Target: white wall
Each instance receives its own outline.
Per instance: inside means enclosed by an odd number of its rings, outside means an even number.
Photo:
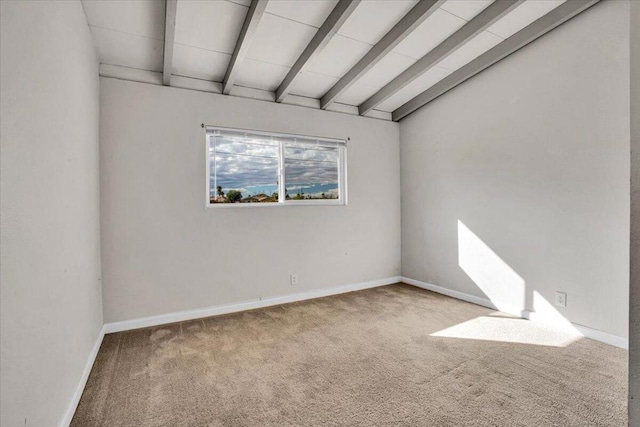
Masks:
[[[102,326],[99,237],[98,124],[99,93],[98,64],[92,40],[80,2],[33,2],[1,1],[0,5],[1,25],[0,73],[1,99],[0,129],[1,165],[1,408],[0,425],[5,426],[54,426],[61,420],[71,400]]]
[[[640,374],[640,2],[631,2],[630,27],[631,79],[631,208],[630,284],[629,371],[629,426],[640,425]]]
[[[557,311],[571,322],[623,337],[627,337],[629,241],[629,1],[604,1],[446,94],[401,122],[402,242],[402,272],[403,276],[492,300],[501,307],[553,312],[555,290],[568,293],[568,306]]]
[[[312,109],[105,78],[101,78],[101,222],[103,289],[105,321],[110,322],[271,297],[397,276],[400,272],[400,232],[399,126],[395,123]],[[348,206],[299,206],[236,208],[205,208],[206,156],[202,123],[241,128],[352,139],[348,142]],[[299,273],[299,285],[292,287],[289,283],[290,272]]]

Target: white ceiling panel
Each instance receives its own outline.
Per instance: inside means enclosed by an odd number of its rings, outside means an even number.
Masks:
[[[452,70],[456,70],[469,62],[493,47],[503,41],[503,39],[487,31],[484,31],[463,45],[442,61],[438,63],[438,66]]]
[[[473,18],[492,3],[493,3],[493,0],[447,0],[440,8],[461,18],[467,21],[471,20]]]
[[[151,0],[140,0],[136,1],[124,0],[100,1],[83,0],[83,5],[89,25],[121,32],[134,35],[164,40],[164,25],[165,3],[161,1]]]
[[[357,81],[369,86],[377,87],[381,87],[385,85],[396,77],[410,66],[416,62],[416,60],[412,58],[392,52],[386,55]]]
[[[145,37],[136,36],[97,27],[91,27],[92,34],[97,47],[99,58],[101,63],[113,65],[117,65],[151,71],[162,71],[163,67],[163,51],[164,41]]]
[[[402,105],[447,76],[451,73],[451,71],[438,67],[434,67],[397,92],[375,108],[378,110],[391,112]]]
[[[250,6],[251,2],[251,0],[226,0],[228,1],[232,3],[233,3],[245,6],[248,8]]]
[[[289,71],[290,67],[272,64],[246,58],[240,66],[238,76],[236,83],[237,85],[270,91],[275,91]]]
[[[228,1],[203,1],[181,0],[178,4],[176,22],[175,42],[181,44],[219,52],[232,54],[244,21],[248,8]]]
[[[509,37],[536,20],[562,4],[565,0],[530,0],[523,3],[500,20],[487,29],[489,31],[504,38]]]
[[[337,78],[311,72],[303,72],[295,81],[290,93],[293,94],[318,99],[328,91],[338,80]]]
[[[247,55],[248,58],[279,65],[291,67],[316,33],[316,28],[287,19],[269,14],[265,14],[262,18],[255,34]]]
[[[365,43],[361,42],[339,35],[335,35],[327,45],[308,66],[307,70],[313,72],[323,74],[334,77],[340,78],[370,50],[371,46]]]
[[[240,65],[236,84],[250,89],[270,100],[277,89],[289,71],[336,5],[339,0],[269,0],[245,58]],[[180,0],[178,4],[173,64],[173,74],[213,82],[221,82],[226,72],[248,10],[252,0]],[[102,64],[162,72],[165,0],[81,0]],[[362,0],[333,38],[296,79],[291,89],[291,94],[318,99],[328,92],[373,46],[417,4],[419,0]],[[495,0],[448,0],[348,89],[336,99],[337,103],[357,106],[361,104],[489,6]],[[489,28],[476,36],[435,66],[376,107],[377,110],[391,112],[453,72],[560,5],[566,0],[527,0]]]
[[[267,3],[266,13],[275,15],[315,27],[319,28],[329,15],[337,3],[337,0],[316,0],[312,1],[288,0],[274,0]]]
[[[336,97],[336,101],[341,103],[355,106],[359,105],[365,101],[379,90],[379,88],[371,86],[357,82],[346,91],[337,98]]]
[[[224,78],[231,56],[230,54],[215,52],[189,46],[178,44],[174,44],[173,70],[173,74],[218,82],[222,82]]]
[[[373,45],[379,41],[407,12],[417,4],[418,0],[378,0],[374,1],[364,1],[359,4],[355,10],[343,25],[338,33],[347,37]]]
[[[467,22],[463,19],[441,10],[437,10],[428,18],[406,38],[393,49],[394,52],[408,56],[415,59],[419,59],[438,45]]]

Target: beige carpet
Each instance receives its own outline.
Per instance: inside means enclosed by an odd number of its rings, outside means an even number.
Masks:
[[[399,284],[304,302],[106,336],[71,426],[172,426],[593,426],[626,426],[626,371],[627,351],[557,331],[530,322],[405,285]]]

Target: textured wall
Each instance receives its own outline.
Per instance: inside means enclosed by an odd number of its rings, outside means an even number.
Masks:
[[[502,306],[535,311],[551,317],[560,315],[575,323],[626,338],[628,322],[629,215],[629,1],[606,1],[598,4],[426,106],[401,122],[402,242],[402,275],[488,299]],[[554,307],[555,291],[567,292],[567,308]]]
[[[55,426],[61,420],[70,402],[102,326],[102,310],[100,280],[98,149],[99,89],[97,57],[80,1],[20,2],[3,0],[0,4],[1,26],[0,84],[1,88],[0,140],[1,152],[1,376],[1,426]]]
[[[396,123],[259,101],[101,78],[101,211],[102,259],[105,320],[110,322],[277,296],[397,276],[400,272],[400,232],[399,127]],[[350,138],[348,145],[348,206],[306,206],[205,208],[206,159],[204,133],[201,123],[231,127],[320,136]],[[299,285],[291,287],[288,276],[293,272],[299,273]]]
[[[630,269],[630,316],[629,337],[630,341],[629,366],[630,393],[629,408],[629,426],[635,426],[640,425],[640,2],[631,1],[630,28],[631,80],[631,238]]]

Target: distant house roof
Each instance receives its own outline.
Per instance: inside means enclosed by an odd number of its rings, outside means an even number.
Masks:
[[[257,194],[243,199],[242,200],[243,203],[262,203],[273,202],[277,202],[277,198],[272,197],[265,194]]]

